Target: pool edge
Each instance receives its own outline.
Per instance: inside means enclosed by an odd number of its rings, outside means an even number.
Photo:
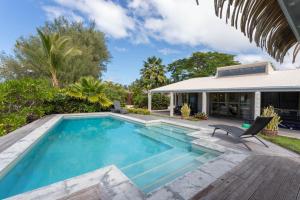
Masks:
[[[165,123],[185,127],[196,131],[189,134],[186,134],[196,138],[196,139],[192,141],[192,145],[198,146],[223,153],[222,155],[202,165],[197,169],[189,172],[167,184],[146,195],[144,195],[131,181],[128,177],[115,166],[108,166],[116,172],[114,177],[117,181],[122,176],[131,190],[136,191],[131,194],[139,194],[136,199],[145,199],[146,197],[150,199],[157,199],[158,196],[165,197],[176,194],[181,196],[185,199],[192,197],[195,192],[201,190],[200,186],[204,189],[208,183],[209,184],[244,160],[248,155],[248,154],[219,145],[215,143],[209,138],[205,138],[201,137],[201,131],[205,130],[205,129],[190,125],[181,123],[176,123],[165,119],[147,121],[124,115],[107,112],[103,113],[90,113],[68,114],[60,114],[56,115],[50,120],[41,126],[37,128],[21,139],[4,151],[0,153],[0,178],[15,163],[40,139],[63,118],[74,117],[110,116],[146,125],[150,125],[156,123]],[[76,190],[72,188],[72,192],[66,188],[69,185],[66,183],[78,180],[82,180],[82,177],[88,176],[99,171],[104,170],[109,167],[104,167],[88,173],[62,181],[56,183],[14,196],[7,198],[10,199],[26,199],[39,198],[41,194],[45,194],[51,199],[63,198],[73,193],[80,191],[79,188],[83,188],[90,187],[91,182],[85,180],[83,183],[77,182],[76,185],[86,185],[86,187],[81,186]],[[109,195],[112,188],[108,188],[99,182],[101,189]],[[195,177],[200,177],[201,183],[197,184],[190,185],[191,180],[195,179]],[[115,189],[122,193],[122,189],[117,187]],[[61,196],[52,196],[60,193]],[[125,194],[123,199],[127,199]],[[197,183],[197,179],[193,181]],[[220,166],[226,166],[221,168]]]

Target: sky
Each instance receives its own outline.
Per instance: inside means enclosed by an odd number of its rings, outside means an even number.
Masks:
[[[199,6],[196,5],[195,0],[42,0],[0,0],[0,51],[12,55],[15,42],[20,36],[27,37],[32,34],[36,34],[36,27],[41,26],[47,21],[52,21],[55,17],[64,16],[70,20],[86,22],[90,20],[95,21],[97,29],[105,33],[107,41],[107,45],[112,57],[110,62],[107,67],[107,72],[104,73],[103,79],[116,82],[127,85],[139,77],[139,73],[144,61],[150,56],[157,56],[162,58],[164,64],[166,65],[176,60],[190,56],[193,52],[200,51],[216,51],[224,53],[228,53],[236,55],[236,59],[242,63],[250,63],[260,61],[270,61],[280,70],[294,69],[300,67],[300,61],[299,56],[295,65],[291,61],[291,55],[287,56],[283,64],[279,64],[260,49],[253,44],[238,30],[225,23],[225,20],[217,18],[214,13],[214,9],[213,0],[199,0]]]

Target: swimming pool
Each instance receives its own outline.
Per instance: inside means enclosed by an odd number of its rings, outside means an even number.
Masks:
[[[172,125],[164,123],[155,124],[147,126],[117,118],[106,116],[107,117],[64,118],[58,123],[46,134],[6,173],[0,178],[0,199],[35,189],[59,181],[83,174],[109,165],[116,165],[141,190],[146,193],[154,190],[182,175],[189,171],[197,168],[202,164],[219,155],[219,153],[195,146],[190,143],[194,138],[185,134],[196,131],[195,130]]]

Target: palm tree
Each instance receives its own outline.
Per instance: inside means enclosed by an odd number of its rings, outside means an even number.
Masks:
[[[144,63],[144,68],[141,69],[141,76],[144,87],[148,90],[165,85],[167,82],[167,78],[165,75],[165,67],[162,63],[162,61],[161,59],[154,56],[153,57],[149,57]]]
[[[82,77],[77,83],[73,84],[70,85],[67,91],[67,93],[69,96],[88,101],[88,102],[93,103],[99,103],[102,107],[106,108],[112,105],[112,103],[106,96],[104,92],[104,85],[98,80],[93,77]]]
[[[49,72],[51,76],[53,86],[55,87],[59,87],[59,82],[57,78],[57,71],[61,65],[62,62],[66,59],[81,54],[81,51],[73,47],[70,47],[69,44],[71,38],[66,36],[62,36],[57,33],[49,34],[43,33],[41,30],[37,29],[38,34],[42,43],[42,49],[45,55],[47,68],[49,69]]]

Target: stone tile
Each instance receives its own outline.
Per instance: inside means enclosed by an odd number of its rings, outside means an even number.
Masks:
[[[213,160],[206,163],[202,165],[199,169],[199,170],[212,176],[216,178],[218,178],[223,175],[237,165],[229,161],[219,158],[214,160]]]
[[[221,158],[228,161],[232,162],[236,164],[238,164],[247,158],[250,154],[243,154],[229,153],[225,153],[221,155],[220,158]]]
[[[154,192],[147,197],[147,200],[181,200],[183,199],[179,194],[175,192],[170,190],[169,188],[165,187],[164,187],[160,189],[159,190]]]
[[[138,188],[134,185],[128,180],[112,187],[102,187],[104,186],[100,185],[100,199],[103,200],[140,200],[145,199],[145,197],[143,193],[137,189]]]
[[[216,178],[202,171],[198,170],[194,170],[193,172],[187,173],[187,174],[168,185],[167,186],[171,191],[175,191],[184,199],[189,199],[196,195],[198,192],[205,188],[211,183],[216,180]]]
[[[63,181],[53,184],[52,184],[46,187],[44,187],[48,189],[41,188],[43,189],[39,189],[24,193],[8,198],[6,199],[11,200],[28,200],[26,199],[35,200],[41,200],[39,199],[48,200],[58,199],[60,198],[67,194],[66,185],[64,181]]]

